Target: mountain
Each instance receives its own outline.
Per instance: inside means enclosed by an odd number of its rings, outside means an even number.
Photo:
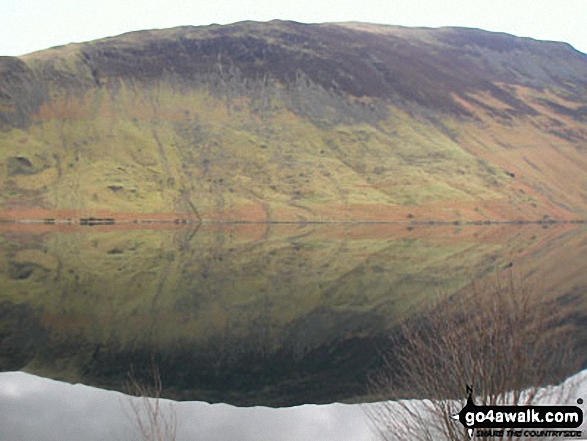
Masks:
[[[449,28],[433,29],[396,27],[357,23],[305,24],[277,21],[267,23],[245,22],[225,26],[189,27],[137,32],[90,42],[57,47],[19,57],[0,57],[0,219],[74,219],[91,217],[125,219],[176,218],[277,221],[338,220],[485,220],[580,219],[587,213],[587,56],[564,43],[546,42],[472,29]]]

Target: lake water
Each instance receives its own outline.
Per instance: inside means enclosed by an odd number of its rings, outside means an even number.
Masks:
[[[128,414],[129,400],[137,400],[121,394],[81,385],[72,385],[17,372],[0,373],[0,439],[8,441],[54,441],[75,440],[94,441],[139,439],[133,420]],[[250,407],[244,408],[221,404],[210,404],[199,402],[188,402],[174,403],[162,402],[163,411],[168,411],[171,404],[179,422],[176,441],[301,441],[305,440],[328,441],[373,441],[378,440],[364,411],[379,404],[357,405],[337,404],[311,405],[283,408]],[[573,388],[574,392],[567,402],[576,403],[576,397],[587,397],[587,369],[567,381],[563,386],[570,383],[578,386]],[[585,420],[580,430],[587,430]]]
[[[465,292],[474,284],[508,273],[522,279],[534,297],[559,305],[573,305],[566,321],[573,329],[577,367],[569,376],[584,366],[587,317],[587,228],[565,225],[416,226],[373,224],[286,225],[266,224],[220,224],[196,226],[117,226],[1,225],[0,235],[0,371],[26,371],[39,376],[123,392],[130,376],[146,381],[156,365],[162,381],[162,396],[170,399],[271,407],[340,402],[356,403],[374,399],[367,380],[383,366],[383,355],[395,349],[389,338],[404,318],[418,319],[423,310],[441,298]]]

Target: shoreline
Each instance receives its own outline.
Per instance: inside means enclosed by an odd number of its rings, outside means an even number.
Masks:
[[[56,219],[52,218],[40,219],[0,219],[0,224],[38,225],[83,226],[118,225],[152,225],[163,224],[186,225],[217,224],[282,224],[293,225],[330,224],[379,224],[402,225],[452,225],[456,226],[469,225],[543,225],[566,224],[587,224],[587,219],[525,219],[503,220],[441,220],[437,219],[417,220],[369,220],[363,219],[299,220],[265,220],[235,219],[198,219],[176,218],[165,219],[149,218],[122,219],[110,218],[98,218],[91,217],[75,219]]]

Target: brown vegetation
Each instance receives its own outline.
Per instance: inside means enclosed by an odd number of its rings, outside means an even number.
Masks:
[[[434,440],[439,439],[459,440],[470,439],[460,424],[451,419],[451,415],[460,411],[464,404],[466,385],[472,385],[477,405],[510,404],[525,405],[535,403],[546,393],[543,385],[556,384],[576,371],[578,364],[573,356],[575,336],[572,328],[565,320],[572,313],[572,306],[545,302],[535,296],[524,281],[516,282],[510,272],[509,279],[505,284],[499,277],[493,286],[484,287],[474,286],[470,294],[446,298],[419,317],[405,322],[396,338],[397,350],[388,356],[387,365],[372,381],[372,386],[379,399],[388,400],[366,409],[375,428],[383,440],[408,439]],[[568,390],[559,390],[557,397],[549,396],[549,402],[563,401]],[[423,401],[407,400],[416,397]]]

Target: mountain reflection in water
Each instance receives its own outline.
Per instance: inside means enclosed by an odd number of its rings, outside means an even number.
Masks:
[[[539,297],[574,305],[569,324],[577,327],[577,342],[585,343],[587,275],[587,230],[571,226],[506,225],[445,227],[367,224],[357,225],[205,225],[198,228],[121,229],[117,226],[87,227],[58,230],[59,226],[1,226],[0,236],[0,371],[24,370],[41,376],[122,391],[131,369],[139,378],[147,378],[153,362],[160,370],[164,397],[243,405],[288,406],[308,403],[353,402],[369,400],[367,378],[381,366],[383,353],[393,348],[388,337],[403,317],[414,317],[441,294],[449,295],[465,289],[472,282],[492,277],[492,273],[511,267]]]

